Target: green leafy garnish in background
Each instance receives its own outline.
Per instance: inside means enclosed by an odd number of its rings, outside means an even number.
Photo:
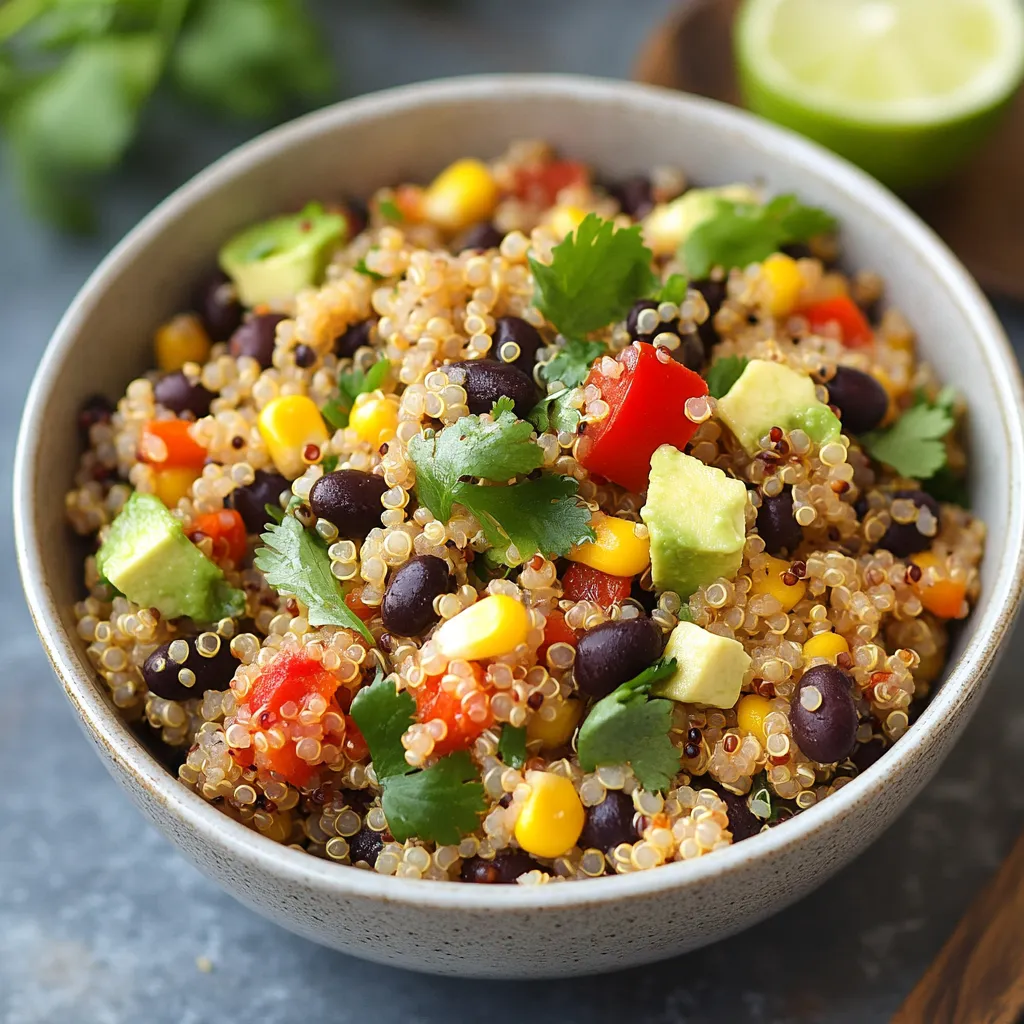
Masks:
[[[8,0],[0,5],[0,120],[6,137],[8,156],[31,206],[40,214],[63,227],[81,230],[90,227],[94,217],[90,193],[95,179],[118,164],[136,138],[145,109],[158,89],[166,83],[176,95],[236,117],[266,118],[330,97],[333,74],[318,31],[301,0]]]
[[[720,267],[726,271],[762,261],[785,245],[810,239],[834,231],[837,225],[835,218],[822,209],[803,205],[794,195],[779,195],[766,204],[717,199],[714,213],[695,227],[682,244],[679,255],[689,274],[696,279],[706,278],[714,267]]]
[[[653,293],[652,298],[658,302],[670,302],[681,305],[685,299],[688,288],[688,280],[686,276],[681,274],[671,274],[667,280]]]
[[[956,395],[951,388],[941,390],[933,403],[920,393],[915,397],[915,404],[908,409],[888,428],[871,431],[860,438],[863,447],[876,460],[892,467],[902,476],[922,480],[931,478],[946,465],[947,454],[944,440],[955,424],[953,409]]]
[[[710,395],[717,399],[724,397],[741,376],[749,361],[745,356],[733,356],[721,357],[713,363],[706,373],[706,380]]]

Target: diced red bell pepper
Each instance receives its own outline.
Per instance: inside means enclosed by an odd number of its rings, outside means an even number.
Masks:
[[[479,692],[488,695],[487,713],[481,720],[471,719],[464,709],[462,702],[442,686],[443,676],[428,677],[422,686],[415,690],[418,718],[422,723],[440,718],[447,725],[447,735],[435,744],[434,753],[443,756],[469,747],[482,732],[493,724],[489,701],[489,690],[485,684],[484,671],[474,663],[473,668]]]
[[[585,164],[569,160],[556,160],[548,163],[518,168],[515,173],[514,194],[519,198],[546,208],[554,204],[560,191],[570,186],[590,184],[590,172]]]
[[[591,601],[605,608],[622,601],[629,597],[632,587],[632,578],[611,575],[581,563],[573,563],[566,571],[563,577],[563,593],[566,598],[573,601]]]
[[[815,303],[798,311],[807,320],[813,332],[820,333],[830,324],[835,323],[839,327],[843,344],[848,347],[857,348],[869,345],[873,342],[873,332],[869,322],[859,307],[847,296],[838,296]]]
[[[240,706],[250,712],[250,727],[254,733],[288,725],[281,715],[282,706],[293,702],[301,710],[310,697],[316,694],[328,701],[328,710],[341,714],[334,696],[340,681],[319,663],[296,651],[281,652],[262,673]],[[252,757],[258,768],[275,772],[292,784],[301,787],[306,785],[318,769],[298,756],[295,749],[296,740],[288,738],[282,747],[269,746],[265,751],[252,748],[244,752]],[[324,740],[341,744],[342,737],[328,734]]]
[[[577,446],[577,460],[589,471],[638,493],[647,490],[651,456],[658,447],[666,443],[682,450],[698,427],[684,414],[687,399],[708,395],[707,384],[700,375],[669,358],[664,360],[653,345],[635,342],[618,357],[625,370],[617,378],[603,375],[597,363],[587,376],[586,385],[595,385],[610,408],[609,416],[596,423],[587,423]]]
[[[204,514],[196,517],[190,537],[194,542],[199,539],[198,534],[202,534],[213,539],[213,560],[219,563],[229,558],[236,566],[241,564],[247,552],[247,533],[245,524],[239,512],[233,509],[224,509],[216,512]]]
[[[192,438],[188,430],[190,424],[186,420],[150,420],[144,428],[142,442],[140,446],[140,456],[143,460],[159,468],[169,468],[176,467],[202,469],[208,452]],[[166,457],[162,459],[154,459],[147,451],[147,435],[162,442],[166,450]]]
[[[548,649],[556,643],[565,643],[575,648],[578,641],[576,633],[567,625],[564,615],[558,611],[550,613],[546,621],[543,640],[538,650],[537,655],[538,662],[543,664]]]

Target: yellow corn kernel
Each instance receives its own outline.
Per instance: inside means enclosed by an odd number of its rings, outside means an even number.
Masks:
[[[566,777],[543,771],[528,771],[525,778],[531,789],[519,815],[515,828],[515,837],[521,847],[533,855],[548,858],[558,857],[572,848],[578,840],[584,825],[584,809],[572,782]]]
[[[559,206],[553,212],[551,218],[551,225],[556,234],[563,238],[575,231],[588,213],[578,206]]]
[[[835,664],[839,654],[850,652],[849,644],[842,635],[832,632],[824,632],[811,637],[803,646],[803,656],[806,661],[818,657],[823,657]]]
[[[193,484],[202,472],[192,467],[173,467],[155,471],[155,494],[168,508],[173,509],[180,499],[188,495]]]
[[[349,424],[356,432],[360,438],[375,448],[395,437],[398,424],[398,403],[394,397],[384,395],[380,390],[357,396],[350,416]]]
[[[762,273],[768,285],[767,296],[767,309],[773,317],[784,317],[789,315],[795,308],[804,285],[804,281],[797,262],[787,254],[775,253],[767,258],[762,264]]]
[[[155,355],[158,368],[165,373],[180,370],[187,362],[205,363],[210,356],[211,342],[199,318],[192,314],[182,314],[175,317],[157,329],[154,339]]]
[[[898,402],[901,396],[906,392],[907,388],[899,385],[883,370],[879,368],[875,368],[870,372],[878,381],[889,396],[889,404],[881,425],[886,426],[891,425],[899,417],[899,409]]]
[[[643,526],[630,520],[599,514],[594,516],[591,524],[597,540],[573,546],[568,555],[570,560],[582,563],[610,575],[628,577],[642,573],[650,563],[650,542],[647,536],[637,536],[637,526],[645,533]]]
[[[806,591],[806,583],[802,580],[797,580],[795,584],[789,585],[782,579],[783,575],[789,572],[791,563],[785,560],[769,556],[767,572],[758,569],[751,587],[751,593],[757,595],[768,595],[776,598],[782,606],[782,612],[790,612],[804,596]]]
[[[765,718],[774,710],[771,701],[761,695],[751,693],[742,697],[736,707],[737,718],[739,727],[743,732],[753,735],[765,749],[767,738],[764,727]]]
[[[450,659],[458,658],[472,661],[493,658],[509,653],[525,641],[531,627],[530,614],[520,602],[507,595],[491,595],[470,606],[443,624],[437,631],[434,638],[441,653]]]
[[[545,701],[540,710],[550,707],[554,709],[554,717],[550,719],[543,718],[539,710],[527,721],[526,732],[528,741],[539,741],[542,749],[553,749],[568,744],[582,715],[583,705],[579,700],[555,698]]]
[[[259,414],[258,427],[276,467],[280,473],[289,478],[295,478],[302,473],[306,465],[302,454],[307,445],[323,446],[330,436],[319,410],[311,399],[302,395],[289,395],[272,399]]]
[[[488,167],[477,159],[460,159],[442,171],[426,189],[423,196],[423,211],[425,218],[445,230],[454,232],[489,218],[497,204],[499,193],[498,187]]]

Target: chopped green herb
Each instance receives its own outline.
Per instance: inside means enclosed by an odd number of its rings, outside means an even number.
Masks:
[[[498,747],[498,757],[508,766],[515,769],[521,768],[525,763],[527,755],[526,746],[526,729],[522,727],[516,727],[506,724],[502,729]]]
[[[269,519],[275,524],[280,524],[283,520],[285,516],[284,510],[278,505],[273,505],[269,503],[265,505],[265,511]]]
[[[970,508],[970,497],[965,476],[955,473],[947,463],[941,467],[932,477],[924,481],[923,486],[924,490],[939,502],[959,505],[964,508]]]
[[[255,552],[254,565],[264,573],[268,583],[280,592],[293,595],[308,607],[308,619],[311,625],[337,625],[357,631],[373,647],[376,641],[365,625],[345,603],[338,581],[331,571],[331,565],[326,545],[317,534],[304,528],[294,516],[285,516],[281,523],[268,525],[261,537],[265,545]]]
[[[619,687],[592,707],[579,732],[577,746],[580,763],[585,771],[593,771],[599,766],[629,763],[642,786],[649,791],[666,790],[680,769],[680,753],[671,741],[672,701],[665,699],[647,699],[653,684],[672,675],[677,662],[661,660]]]
[[[361,258],[353,267],[355,271],[376,281],[384,280],[385,276],[369,269],[366,265],[365,258]]]
[[[339,398],[330,400],[320,409],[324,419],[333,430],[343,429],[348,426],[350,414],[356,399],[359,395],[377,390],[382,384],[390,369],[390,362],[382,356],[365,372],[360,369],[353,369],[342,371],[339,377]]]
[[[681,245],[680,257],[690,275],[696,279],[706,278],[714,267],[720,267],[727,271],[735,267],[743,268],[754,262],[760,262],[787,244],[806,241],[816,236],[834,231],[837,223],[830,214],[818,208],[802,205],[794,195],[780,195],[765,205],[719,198],[715,202],[715,214],[697,225]]]
[[[367,744],[378,780],[399,774],[406,774],[414,769],[406,762],[401,737],[415,721],[416,703],[408,691],[397,692],[395,682],[378,668],[374,681],[357,692],[352,702],[350,712]]]
[[[536,284],[534,301],[537,307],[562,335],[571,339],[578,339],[615,321],[623,319],[636,299],[650,292],[655,281],[651,268],[652,252],[644,246],[640,227],[621,228],[590,213],[575,230],[553,249],[551,265],[543,264],[531,257],[530,262]]]
[[[685,299],[688,287],[688,280],[686,276],[681,274],[673,274],[653,293],[652,298],[658,302],[670,302],[680,306]]]
[[[533,424],[540,434],[547,431],[577,433],[581,418],[579,410],[569,405],[567,400],[573,389],[565,388],[554,393],[541,400],[527,415],[527,420]]]
[[[710,395],[717,399],[724,397],[741,376],[749,361],[746,357],[733,355],[720,358],[711,365],[706,374],[706,380]]]
[[[404,222],[405,218],[402,212],[393,199],[383,199],[378,204],[378,209],[382,216],[388,220],[399,223]]]
[[[560,382],[567,388],[576,387],[584,381],[591,365],[596,359],[608,350],[603,343],[576,339],[571,339],[560,347],[556,355],[540,368],[540,377],[548,383]]]
[[[932,403],[922,394],[917,395],[915,404],[901,415],[890,427],[863,435],[860,440],[866,451],[875,459],[893,468],[902,476],[922,480],[932,477],[945,465],[947,456],[944,440],[955,424],[952,408],[955,401],[955,393],[950,389],[943,389]]]
[[[339,456],[330,453],[321,460],[321,465],[325,474],[333,472],[336,469],[339,462]]]

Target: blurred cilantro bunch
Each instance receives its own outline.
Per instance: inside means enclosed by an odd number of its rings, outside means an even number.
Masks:
[[[156,88],[166,86],[175,96],[236,117],[268,119],[294,106],[307,106],[330,97],[334,77],[322,37],[303,0],[0,0],[0,126],[5,137],[7,161],[19,177],[28,202],[43,216],[69,229],[87,229],[93,219],[88,185],[119,162],[137,134],[141,117]]]

